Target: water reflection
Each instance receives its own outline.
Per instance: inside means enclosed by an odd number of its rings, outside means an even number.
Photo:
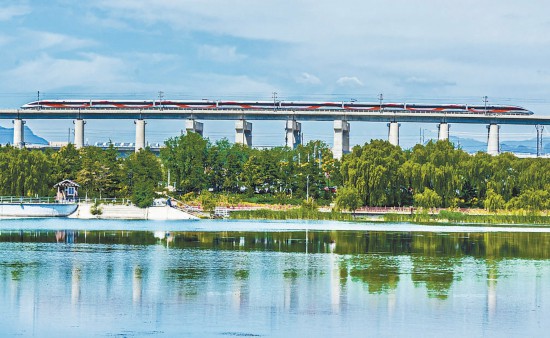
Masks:
[[[429,297],[433,297],[443,299],[447,298],[449,290],[450,289],[455,278],[455,272],[457,269],[459,261],[453,259],[437,257],[425,257],[427,256],[417,257],[413,256],[412,259],[413,268],[411,274],[411,278],[416,286],[424,285],[426,287]]]
[[[365,256],[359,256],[350,260],[350,269],[349,274],[352,278],[352,280],[358,280],[367,284],[369,293],[386,293],[397,288],[400,277],[399,265],[399,260],[394,256],[367,255]]]
[[[419,255],[433,257],[453,257],[457,258],[469,256],[477,258],[505,258],[550,259],[550,233],[433,233],[362,231],[316,231],[302,232],[298,231],[280,232],[211,232],[117,231],[36,231],[0,231],[0,242],[5,242],[87,244],[157,245],[161,244],[169,248],[217,249],[222,250],[294,252],[303,253],[370,254],[397,255]]]
[[[269,330],[287,327],[314,333],[323,328],[333,334],[331,327],[362,329],[380,327],[390,331],[374,331],[391,336],[391,327],[399,326],[404,316],[415,322],[427,321],[438,306],[456,310],[454,315],[472,316],[481,329],[492,328],[515,318],[514,305],[518,310],[531,309],[537,318],[519,317],[529,322],[549,314],[550,294],[545,277],[550,274],[550,233],[435,233],[355,231],[224,232],[132,231],[0,231],[0,300],[7,308],[22,309],[8,318],[20,326],[31,318],[50,318],[54,313],[89,329],[92,334],[120,334],[104,331],[111,326],[123,328],[131,310],[139,322],[129,322],[134,326],[150,329],[145,323],[154,323],[154,328],[163,327],[162,333],[174,333],[176,323],[185,323],[190,330],[212,328],[211,334],[229,333],[269,335]],[[101,319],[106,324],[94,327],[87,317]],[[20,330],[0,329],[0,333],[25,334]],[[304,327],[295,327],[298,318],[307,319]],[[53,329],[47,329],[43,335],[57,335]],[[529,295],[521,292],[525,289],[533,290]],[[448,327],[439,323],[431,322],[434,326]],[[7,324],[7,319],[0,319],[0,324]],[[446,324],[452,328],[452,320]]]

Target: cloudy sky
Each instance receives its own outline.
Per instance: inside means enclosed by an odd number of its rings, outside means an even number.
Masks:
[[[86,0],[12,1],[0,0],[0,107],[15,108],[36,98],[38,90],[43,98],[156,98],[160,90],[169,99],[271,99],[273,91],[282,99],[375,101],[382,92],[386,101],[480,104],[485,94],[493,104],[519,104],[541,115],[550,115],[550,2],[543,0],[469,0],[447,1],[423,0],[343,0],[339,1],[289,0],[212,0]],[[104,140],[133,141],[133,122],[117,122],[116,133],[111,122],[88,121],[86,136],[90,142]],[[254,144],[275,145],[284,143],[284,123],[272,122],[266,126],[257,121],[254,126]],[[71,121],[29,121],[28,125],[38,134],[50,140],[66,140]],[[147,128],[148,141],[157,142],[178,134],[184,123],[150,121]],[[362,143],[371,138],[387,138],[387,132],[382,124],[352,124],[352,143]],[[226,137],[233,141],[233,122],[206,122],[204,135],[214,139]],[[304,125],[304,139],[322,139],[332,144],[331,124],[310,123]],[[419,139],[419,130],[424,129],[428,136],[436,136],[436,125],[402,127],[402,145],[412,144]],[[486,132],[484,126],[452,126],[450,134],[483,139]],[[502,128],[502,138],[532,138],[535,128],[506,127]],[[11,127],[11,121],[0,121],[0,126]]]

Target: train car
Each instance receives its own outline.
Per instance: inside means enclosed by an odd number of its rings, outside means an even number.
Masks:
[[[356,102],[324,102],[302,101],[236,101],[186,100],[66,100],[41,100],[27,103],[20,108],[25,109],[209,109],[232,110],[274,110],[317,111],[365,111],[427,113],[471,114],[518,115],[532,115],[533,112],[518,106],[491,105],[489,106],[481,105],[441,104],[376,103]]]
[[[406,104],[406,110],[413,112],[460,112],[464,113],[467,112],[466,105],[448,104],[431,105],[429,104]]]

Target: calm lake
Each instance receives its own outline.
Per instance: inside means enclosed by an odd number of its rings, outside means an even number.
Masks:
[[[260,337],[457,336],[545,336],[550,330],[550,227],[525,227],[425,226],[406,224],[362,224],[327,222],[195,221],[187,222],[115,221],[56,219],[0,220],[0,336],[78,336],[139,337],[143,336],[192,337]]]

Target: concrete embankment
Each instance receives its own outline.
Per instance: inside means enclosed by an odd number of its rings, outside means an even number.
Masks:
[[[114,219],[137,220],[194,220],[198,218],[183,211],[172,208],[168,206],[155,206],[142,209],[135,206],[123,205],[114,205],[104,204],[100,205],[101,213],[100,215],[92,215],[91,210],[92,204],[81,203],[76,211],[68,218],[89,219]]]

